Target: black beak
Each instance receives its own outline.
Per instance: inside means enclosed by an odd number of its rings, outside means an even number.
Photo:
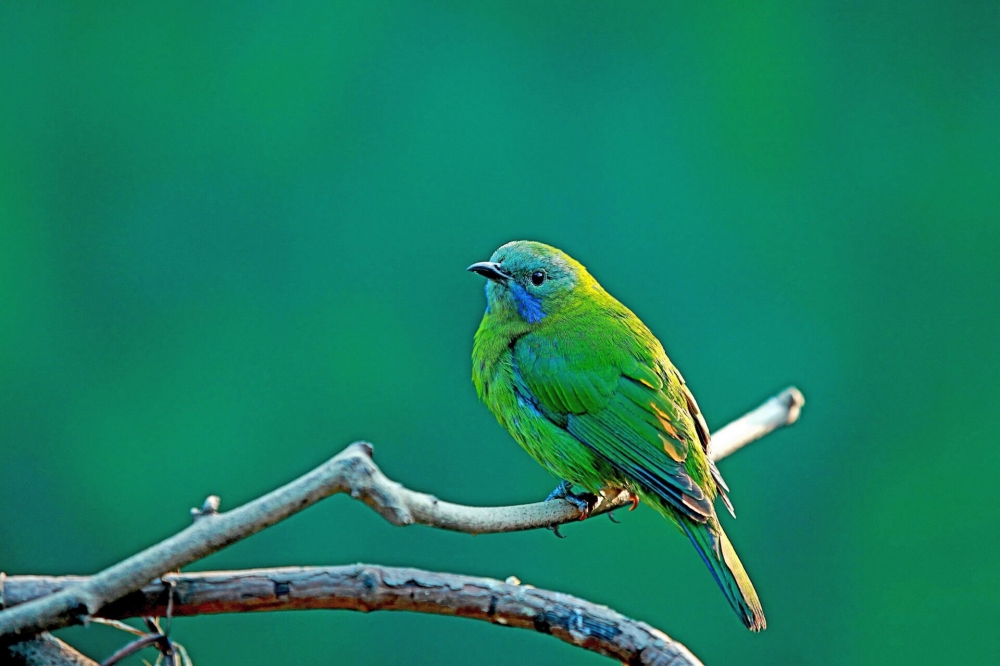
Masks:
[[[503,271],[497,263],[493,262],[479,262],[473,264],[466,269],[481,275],[493,281],[504,283],[512,277]]]

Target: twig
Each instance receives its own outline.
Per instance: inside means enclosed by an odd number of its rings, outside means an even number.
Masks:
[[[505,507],[471,507],[444,502],[430,495],[409,490],[386,477],[371,459],[372,446],[359,441],[302,477],[258,499],[225,513],[217,512],[218,500],[211,496],[195,514],[196,522],[181,532],[97,574],[50,595],[15,605],[10,589],[11,576],[5,588],[7,604],[15,607],[0,611],[0,638],[32,634],[86,621],[106,605],[137,590],[169,571],[174,571],[272,525],[330,495],[345,492],[362,501],[395,526],[417,524],[474,534],[516,531],[557,525],[579,519],[580,511],[567,502],[557,501]],[[802,402],[798,390],[790,389],[717,433],[713,441],[713,458],[717,460],[768,432],[794,422]],[[603,503],[593,514],[609,511],[630,503],[629,495],[624,493]]]
[[[628,618],[613,610],[570,595],[492,579],[362,564],[346,566],[266,569],[172,574],[102,609],[101,616],[119,619],[166,613],[167,581],[175,586],[174,616],[226,613],[289,610],[337,609],[367,612],[379,610],[409,611],[463,617],[550,634],[564,641],[630,664],[696,665],[702,663],[682,645],[648,624]],[[83,581],[76,577],[17,577],[8,579],[8,595],[18,600],[51,593]]]
[[[100,666],[113,666],[130,656],[151,646],[155,646],[160,653],[157,659],[156,663],[164,662],[167,666],[173,666],[176,662],[176,655],[184,649],[169,638],[169,632],[162,629],[157,618],[150,616],[143,616],[143,621],[147,628],[147,633],[116,620],[104,618],[95,618],[95,620],[139,636],[118,650],[101,662]],[[173,582],[163,582],[167,587],[168,600],[166,608],[166,612],[169,616],[172,610],[172,596]]]
[[[158,634],[145,634],[122,647],[106,659],[101,662],[100,666],[112,666],[135,653],[160,642],[162,637]]]

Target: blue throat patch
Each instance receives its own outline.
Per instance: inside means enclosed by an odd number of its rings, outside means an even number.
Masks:
[[[509,287],[517,308],[519,315],[528,323],[532,324],[537,323],[546,316],[543,310],[540,298],[530,293],[522,286],[515,282],[511,281]]]

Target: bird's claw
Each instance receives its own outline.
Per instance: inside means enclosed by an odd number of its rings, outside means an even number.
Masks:
[[[580,512],[580,516],[578,520],[582,521],[588,519],[591,513],[597,505],[599,501],[598,497],[589,493],[585,493],[580,495],[572,495],[568,496],[564,499],[574,505]]]
[[[612,522],[616,524],[620,524],[619,520],[615,518],[614,514],[614,510],[610,510],[607,515]]]
[[[559,532],[559,524],[554,524],[547,527],[547,529],[551,530],[557,538],[563,539],[567,537]]]
[[[547,496],[546,501],[550,501],[558,499],[565,500],[577,508],[580,512],[579,520],[584,520],[588,518],[592,510],[597,506],[599,499],[596,495],[589,493],[576,494],[571,492],[572,487],[572,483],[568,481],[563,481]]]

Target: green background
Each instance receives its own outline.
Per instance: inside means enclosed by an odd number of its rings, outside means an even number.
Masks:
[[[472,336],[484,307],[481,278],[463,271],[509,239],[528,238],[556,244],[580,260],[661,337],[716,429],[792,382],[809,400],[800,422],[722,463],[741,520],[726,523],[763,599],[770,628],[756,636],[742,629],[687,542],[648,510],[568,527],[563,541],[545,531],[477,537],[389,525],[358,503],[337,497],[200,563],[191,569],[371,562],[523,580],[600,602],[661,627],[711,664],[777,664],[985,662],[999,653],[1000,527],[991,506],[1000,459],[997,437],[1000,207],[1000,3],[608,2],[470,4],[462,2],[250,3],[2,3],[0,23],[0,568],[10,573],[92,573],[189,524],[188,508],[215,492],[232,508],[311,468],[359,437],[374,442],[377,462],[396,480],[454,501],[485,505],[537,501],[555,485],[478,403],[469,378]],[[389,613],[309,612],[180,619],[173,631],[199,664],[609,664],[543,635],[459,619]],[[94,626],[63,634],[99,659],[125,641],[124,635]]]

